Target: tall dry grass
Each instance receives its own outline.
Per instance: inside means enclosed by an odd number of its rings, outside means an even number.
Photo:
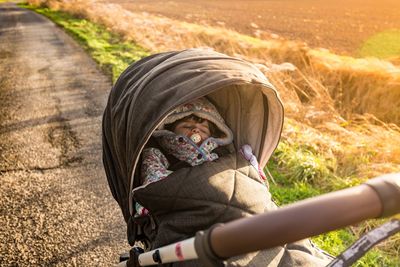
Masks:
[[[259,39],[247,36],[222,28],[208,27],[187,23],[145,13],[130,12],[115,4],[104,3],[93,0],[28,0],[31,4],[48,6],[53,9],[65,11],[104,25],[112,31],[120,34],[128,40],[132,40],[155,52],[185,49],[191,47],[211,47],[217,51],[248,60],[257,64],[260,68],[272,81],[279,91],[285,105],[286,115],[291,121],[291,126],[285,128],[284,138],[297,138],[298,142],[312,143],[327,155],[331,154],[340,159],[338,163],[343,170],[350,169],[360,176],[371,177],[384,172],[400,171],[400,131],[398,126],[400,122],[400,68],[387,61],[370,58],[359,59],[335,55],[326,50],[313,50],[303,43],[273,38],[267,39]],[[361,155],[364,160],[358,160]]]

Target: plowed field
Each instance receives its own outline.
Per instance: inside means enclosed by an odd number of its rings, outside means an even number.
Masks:
[[[261,37],[276,34],[287,39],[292,39],[304,41],[312,47],[320,47],[327,48],[334,52],[338,53],[355,55],[361,44],[370,37],[380,32],[390,29],[400,29],[400,0],[327,0],[323,1],[317,0],[200,0],[193,1],[185,0],[164,1],[160,0],[137,0],[133,1],[119,0],[103,0],[103,2],[119,3],[127,9],[134,11],[153,13],[180,20],[202,24],[225,27],[243,33]]]

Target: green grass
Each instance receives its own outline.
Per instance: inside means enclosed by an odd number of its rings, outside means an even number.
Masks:
[[[25,4],[20,4],[21,7],[28,8],[47,17],[61,27],[75,39],[92,57],[107,74],[111,75],[113,83],[125,69],[132,63],[150,54],[146,49],[132,42],[125,41],[120,36],[109,31],[103,26],[93,23],[85,19],[74,17],[66,13],[58,11],[54,11],[48,8],[42,7],[36,7]]]
[[[363,57],[371,56],[376,57],[383,59],[398,58],[400,57],[400,29],[394,29],[392,30],[388,30],[377,34],[371,37],[366,41],[363,44],[359,50],[358,56]]]
[[[270,190],[275,202],[279,205],[284,205],[315,196],[326,193],[357,185],[363,182],[363,179],[355,177],[342,177],[338,176],[339,171],[337,169],[336,162],[321,155],[313,148],[309,146],[293,143],[283,140],[277,148],[267,166],[267,167],[277,184],[270,183]],[[332,255],[337,256],[359,238],[349,227],[320,235],[312,238],[313,242]],[[353,265],[358,267],[375,266],[400,266],[398,255],[392,255],[375,247]],[[380,225],[384,220],[370,222],[374,225]],[[369,228],[360,224],[358,227],[361,229]]]
[[[345,173],[337,160],[319,153],[318,148],[285,140],[280,143],[268,165],[270,171],[278,184],[271,184],[271,192],[275,200],[280,206],[325,193],[356,185],[364,180],[352,176],[352,166]],[[53,11],[47,8],[42,8],[25,5],[20,6],[31,9],[46,16],[73,36],[111,77],[114,82],[123,70],[131,63],[150,54],[147,50],[131,42],[124,41],[121,37],[108,31],[103,26],[97,25],[84,19],[74,17],[66,13]],[[321,235],[313,238],[314,242],[320,247],[333,255],[337,255],[358,238],[349,227]],[[356,266],[399,266],[397,256],[391,256],[382,250],[374,249],[356,263]],[[371,46],[368,53],[379,53]],[[377,39],[385,40],[390,37],[382,37]]]

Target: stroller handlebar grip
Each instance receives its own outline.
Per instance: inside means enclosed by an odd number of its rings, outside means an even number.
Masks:
[[[369,180],[365,183],[374,189],[378,195],[381,201],[383,207],[382,212],[379,217],[385,217],[393,215],[400,213],[400,173],[390,174],[381,176],[377,178]]]
[[[277,210],[247,218],[239,219],[211,229],[209,240],[210,250],[214,252],[216,256],[223,259],[251,252],[274,247],[303,239],[337,229],[363,221],[363,220],[396,214],[400,212],[400,173],[396,174],[386,175],[371,180],[364,184],[350,188],[308,199],[283,207]]]

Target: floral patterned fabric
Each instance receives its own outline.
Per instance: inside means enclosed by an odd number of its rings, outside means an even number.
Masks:
[[[207,138],[199,147],[189,138],[183,135],[177,135],[174,133],[169,131],[165,131],[165,135],[158,137],[159,144],[167,153],[173,155],[178,159],[186,162],[192,166],[199,165],[207,161],[213,161],[218,159],[218,155],[212,152],[218,145],[214,137]],[[164,154],[158,148],[146,148],[143,152],[143,157],[141,169],[143,184],[144,185],[155,182],[165,178],[173,172],[169,170],[170,164]],[[136,203],[136,216],[140,216],[148,213],[147,209],[142,206],[138,203]]]

